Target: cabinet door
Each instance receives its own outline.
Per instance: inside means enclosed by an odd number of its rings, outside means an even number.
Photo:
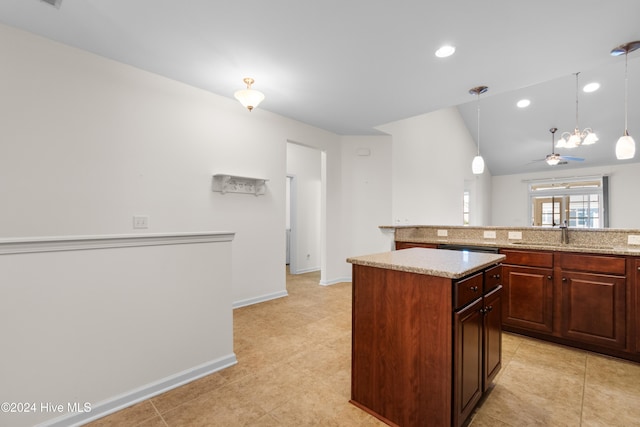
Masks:
[[[636,303],[635,301],[636,333],[635,344],[636,352],[640,353],[640,258],[635,258],[634,263],[633,270],[635,274],[635,293]]]
[[[561,301],[562,311],[561,333],[564,337],[577,340],[581,342],[615,348],[626,348],[626,277],[598,274],[569,272],[563,271],[562,276]]]
[[[453,401],[454,415],[453,426],[460,426],[469,416],[482,395],[482,357],[483,335],[483,299],[479,297],[476,301],[454,314],[455,329],[454,334],[454,397]]]
[[[502,342],[501,325],[501,314],[502,286],[499,286],[484,297],[484,362],[483,391],[487,390],[501,368],[501,346]]]
[[[510,326],[538,332],[553,333],[553,269],[512,266],[503,266],[504,299],[502,309],[502,321],[504,326]]]

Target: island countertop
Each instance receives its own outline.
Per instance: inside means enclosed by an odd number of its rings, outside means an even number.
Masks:
[[[353,264],[408,272],[427,275],[456,279],[469,275],[483,268],[503,261],[507,257],[497,254],[422,248],[411,248],[401,250],[347,258],[347,262]]]

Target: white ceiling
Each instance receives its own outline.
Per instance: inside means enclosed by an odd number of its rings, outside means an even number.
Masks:
[[[527,2],[508,0],[315,0],[178,0],[62,0],[59,9],[39,0],[1,0],[0,22],[19,28],[228,97],[243,86],[242,79],[250,75],[267,98],[259,107],[342,135],[379,134],[375,126],[452,106],[458,107],[474,138],[476,133],[476,98],[467,92],[474,86],[489,85],[489,91],[481,97],[481,151],[492,174],[497,175],[549,169],[545,162],[529,163],[551,152],[550,126],[569,131],[575,126],[575,73],[579,71],[581,84],[597,79],[603,86],[597,93],[580,95],[580,127],[594,127],[601,141],[593,147],[579,147],[568,154],[587,158],[586,162],[559,166],[565,168],[615,164],[614,143],[623,131],[624,57],[610,57],[609,50],[621,44],[640,39],[640,0],[532,0]],[[640,50],[629,55],[629,131],[640,144]],[[445,42],[457,46],[456,55],[445,59],[435,58],[434,51]],[[515,109],[514,102],[526,95],[533,103],[527,110]]]

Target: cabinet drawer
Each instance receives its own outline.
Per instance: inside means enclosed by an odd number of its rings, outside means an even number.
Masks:
[[[496,266],[489,269],[484,272],[484,292],[486,293],[493,289],[502,283],[502,268],[501,264]]]
[[[454,300],[453,304],[456,309],[461,307],[469,303],[482,296],[483,290],[483,273],[481,272],[460,281],[454,283]]]
[[[563,253],[558,255],[558,265],[565,270],[592,272],[604,274],[611,274],[624,275],[626,271],[626,258],[611,256],[590,255],[575,253]]]
[[[499,252],[506,256],[506,260],[503,261],[503,264],[510,264],[535,267],[548,268],[553,268],[553,252],[544,252],[525,250],[506,250],[504,249]]]

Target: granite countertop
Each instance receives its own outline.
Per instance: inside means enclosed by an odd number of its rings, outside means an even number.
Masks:
[[[348,258],[347,262],[358,265],[375,267],[434,276],[456,279],[463,277],[482,269],[500,262],[507,258],[503,255],[485,253],[419,248],[406,249],[369,255]]]
[[[405,239],[399,238],[397,241],[432,244],[448,244],[478,246],[506,249],[519,249],[542,250],[568,252],[591,253],[615,255],[629,255],[640,256],[640,247],[636,246],[599,244],[589,244],[571,243],[567,244],[519,241],[499,241],[487,240],[465,239],[454,239],[410,238]]]
[[[451,244],[481,246],[509,249],[521,249],[587,253],[640,256],[640,229],[589,229],[569,228],[569,243],[562,243],[562,230],[556,227],[504,227],[430,226],[415,225],[390,228],[386,226],[380,229],[394,232],[394,241],[433,244]]]

